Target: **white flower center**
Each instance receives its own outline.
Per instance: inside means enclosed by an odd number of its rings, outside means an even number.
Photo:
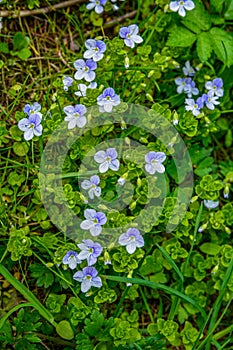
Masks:
[[[87,275],[85,278],[85,279],[90,281],[92,278],[92,276],[91,275]]]
[[[130,240],[133,241],[135,241],[135,237],[134,236],[130,236]]]
[[[80,115],[78,112],[75,112],[73,115],[73,117],[77,118],[81,116]]]
[[[87,71],[85,72],[89,71],[89,68],[87,66],[85,66],[84,71]]]
[[[89,247],[88,252],[92,254],[94,250],[92,249],[94,248],[90,248]]]
[[[98,223],[98,219],[96,218],[94,218],[93,223],[97,224]]]
[[[111,161],[111,157],[109,156],[107,156],[106,159],[107,162],[110,162]]]
[[[129,40],[131,38],[131,34],[129,33],[126,35]]]
[[[198,105],[196,104],[195,103],[193,107],[196,109],[198,108]]]
[[[155,159],[154,158],[151,162],[153,165],[157,163],[157,160]]]
[[[35,126],[32,122],[29,126],[29,128],[33,129]]]
[[[185,5],[184,4],[184,1],[180,1],[179,4],[181,6]]]

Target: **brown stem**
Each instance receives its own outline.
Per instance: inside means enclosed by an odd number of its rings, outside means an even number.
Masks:
[[[0,17],[6,17],[13,18],[24,17],[34,15],[42,14],[51,12],[57,10],[55,9],[63,8],[74,5],[83,1],[84,0],[69,0],[67,1],[61,2],[61,3],[42,8],[31,10],[23,10],[15,12],[16,11],[10,11],[6,10],[4,11],[0,11]]]

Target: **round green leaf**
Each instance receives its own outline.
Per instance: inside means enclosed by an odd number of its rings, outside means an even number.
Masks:
[[[74,333],[71,327],[69,322],[65,320],[63,320],[59,322],[56,327],[56,331],[60,337],[64,338],[62,339],[70,340],[74,338]]]
[[[221,248],[219,245],[212,243],[205,243],[200,246],[200,250],[204,253],[211,255],[217,255],[219,252]]]
[[[15,142],[13,146],[13,150],[16,155],[20,156],[24,156],[28,153],[29,147],[26,142]]]

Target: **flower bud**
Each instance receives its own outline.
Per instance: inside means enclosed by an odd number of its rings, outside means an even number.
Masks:
[[[150,78],[151,78],[151,77],[154,73],[156,71],[152,70],[151,70],[148,75],[147,77]]]
[[[129,67],[129,60],[128,56],[126,56],[124,62],[125,69],[128,69]]]
[[[199,233],[202,232],[207,228],[208,224],[209,223],[207,223],[203,224],[203,225],[199,227],[198,231]]]
[[[151,94],[147,93],[146,92],[146,96],[149,101],[154,102],[154,100]]]

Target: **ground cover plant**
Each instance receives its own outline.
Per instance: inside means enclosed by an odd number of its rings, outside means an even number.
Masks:
[[[104,0],[72,0],[64,2],[39,0],[15,1],[2,0],[0,4],[1,29],[0,36],[1,99],[0,106],[1,183],[0,224],[0,276],[1,306],[0,333],[1,349],[79,349],[83,350],[134,349],[184,349],[188,350],[233,349],[232,331],[233,261],[232,231],[233,223],[232,189],[233,177],[232,101],[233,73],[233,4],[231,0],[136,1]]]

